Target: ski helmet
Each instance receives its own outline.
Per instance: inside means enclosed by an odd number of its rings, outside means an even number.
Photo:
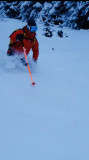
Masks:
[[[27,23],[28,26],[37,26],[35,20],[32,18],[30,18]]]

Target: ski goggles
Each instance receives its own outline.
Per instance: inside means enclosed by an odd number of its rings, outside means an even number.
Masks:
[[[32,32],[36,32],[37,30],[37,26],[28,26],[27,24],[27,28]]]
[[[33,26],[31,27],[30,28],[31,33],[32,32],[36,32],[37,30],[37,26]]]

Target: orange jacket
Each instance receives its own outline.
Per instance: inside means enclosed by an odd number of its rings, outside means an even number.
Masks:
[[[17,41],[16,38],[18,34],[20,34],[24,35],[23,43],[25,48],[26,48],[26,52],[28,55],[31,48],[33,52],[33,59],[37,60],[39,54],[38,43],[38,42],[35,36],[36,36],[36,33],[34,32],[30,32],[30,31],[27,27],[26,25],[25,27],[24,27],[21,29],[19,29],[13,32],[10,36],[10,45],[13,49],[15,52],[15,53],[19,54],[23,54],[23,49],[22,42],[21,41]]]

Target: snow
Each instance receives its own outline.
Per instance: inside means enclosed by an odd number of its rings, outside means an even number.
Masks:
[[[25,6],[29,6],[31,2],[27,1],[24,1],[21,5],[20,9],[24,8]]]
[[[0,88],[0,159],[3,160],[30,160],[28,159],[35,160],[78,160],[88,160],[89,154],[89,52],[89,30],[74,30],[66,28],[62,28],[63,32],[64,32],[69,36],[62,38],[57,37],[57,25],[52,38],[48,38],[43,36],[42,26],[39,22],[38,26],[37,37],[39,43],[39,55],[38,62],[34,63],[32,60],[32,53],[31,51],[28,57],[31,69],[33,80],[37,84],[33,87],[31,84],[30,76],[29,76],[27,68],[22,66],[19,61],[18,57],[7,57],[6,52],[8,47],[9,39],[9,35],[16,29],[23,27],[26,23],[19,20],[11,19],[4,19],[4,21],[0,21]]]
[[[48,2],[44,2],[44,10],[46,10],[52,8],[52,4]]]
[[[49,14],[54,14],[55,12],[55,8],[51,8],[53,9],[50,9]]]
[[[41,4],[38,2],[37,2],[32,6],[38,8],[42,8],[42,4]]]

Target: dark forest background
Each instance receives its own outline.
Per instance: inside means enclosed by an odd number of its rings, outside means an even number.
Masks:
[[[89,1],[41,1],[43,2],[39,1],[0,1],[0,17],[8,17],[12,18],[21,19],[22,21],[26,21],[30,18],[29,17],[33,16],[36,18],[34,19],[38,19],[46,26],[54,25],[65,26],[70,27],[74,29],[89,29]]]

